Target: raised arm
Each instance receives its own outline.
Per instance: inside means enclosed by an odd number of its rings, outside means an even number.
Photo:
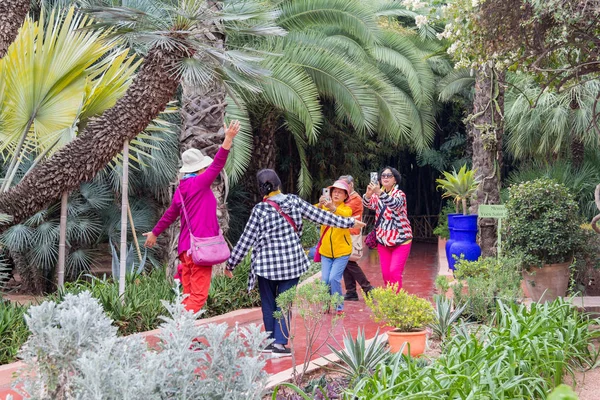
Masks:
[[[301,212],[304,217],[314,222],[319,224],[342,228],[352,228],[356,223],[354,218],[347,218],[341,217],[329,212],[316,207],[303,200],[298,198],[298,204]]]
[[[243,259],[251,248],[254,246],[257,241],[260,230],[260,218],[258,215],[257,207],[255,207],[252,212],[242,234],[234,248],[229,259],[228,259],[226,268],[229,270],[233,270]]]
[[[194,184],[203,187],[209,187],[214,181],[220,173],[226,164],[229,153],[235,137],[238,134],[240,125],[238,120],[230,122],[229,128],[224,124],[225,138],[223,143],[216,154],[214,160],[206,170],[206,171],[194,179]]]

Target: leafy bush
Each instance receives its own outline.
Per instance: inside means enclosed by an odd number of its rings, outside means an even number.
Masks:
[[[206,303],[204,317],[210,317],[224,314],[235,310],[260,306],[260,295],[256,287],[252,291],[248,292],[247,288],[248,276],[250,269],[250,255],[248,255],[233,272],[233,279],[228,278],[224,275],[217,275],[212,278],[211,285],[209,291],[209,296]]]
[[[12,362],[14,361],[18,351],[28,338],[29,334],[24,317],[27,307],[6,301],[0,299],[0,365]]]
[[[26,366],[18,379],[31,399],[109,399],[120,398],[156,400],[170,398],[214,399],[219,398],[253,400],[263,398],[267,375],[263,370],[265,362],[260,356],[267,336],[256,324],[246,328],[235,327],[229,335],[226,324],[195,325],[197,314],[186,311],[179,295],[175,304],[162,304],[170,316],[163,318],[158,351],[149,349],[144,339],[138,336],[117,337],[117,329],[103,311],[100,304],[88,291],[76,295],[66,294],[62,303],[47,302],[29,309],[26,319],[32,334],[20,353]]]
[[[467,294],[463,293],[463,282],[453,285],[454,300],[459,304],[468,304],[463,313],[478,321],[490,321],[496,309],[496,300],[501,299],[507,303],[514,303],[522,297],[521,282],[522,277],[519,269],[520,259],[512,258],[502,258],[498,259],[491,257],[474,261],[458,260],[455,274],[458,279],[463,279],[467,286]]]
[[[451,203],[447,203],[442,209],[441,213],[439,214],[438,223],[433,231],[433,234],[441,238],[445,239],[449,239],[450,235],[448,225],[448,214],[455,213],[456,211],[454,207]]]
[[[410,294],[403,289],[398,290],[398,284],[379,287],[374,289],[369,292],[369,296],[365,296],[365,303],[371,309],[372,317],[375,322],[383,322],[388,326],[392,327],[405,332],[421,329],[434,321],[434,309],[430,302],[415,295]]]
[[[331,318],[329,326],[324,323],[326,313],[337,308],[343,301],[343,297],[336,293],[330,294],[329,286],[319,279],[305,284],[288,290],[278,295],[276,302],[280,311],[274,312],[274,317],[278,319],[280,324],[284,324],[288,329],[290,350],[292,350],[292,374],[295,382],[299,384],[308,368],[313,355],[318,353],[325,344],[326,340],[317,346],[316,342],[324,328],[327,335],[331,335],[340,319],[337,315]],[[304,328],[307,354],[305,356],[302,371],[298,373],[295,355],[294,353],[296,324],[292,324],[292,311],[293,307],[300,317]]]
[[[311,221],[307,220],[303,220],[303,224],[301,240],[302,247],[305,249],[308,249],[315,246],[318,242],[320,237],[320,231],[319,226]]]
[[[515,254],[520,253],[524,258],[526,265],[537,265],[566,262],[573,258],[573,252],[581,245],[582,239],[580,224],[581,220],[578,206],[573,196],[564,185],[559,184],[552,180],[544,178],[511,186],[509,190],[509,199],[506,205],[508,213],[506,220],[506,250]]]
[[[600,235],[596,234],[589,224],[583,226],[583,241],[584,245],[579,248],[575,253],[574,257],[573,270],[574,271],[572,292],[578,292],[588,296],[596,296],[600,295]]]
[[[380,363],[374,375],[365,377],[346,393],[347,398],[389,400],[402,398],[439,400],[444,399],[518,399],[545,398],[552,388],[560,384],[566,374],[572,374],[575,367],[590,368],[596,361],[597,357],[590,344],[600,333],[589,329],[590,324],[599,324],[600,320],[591,320],[566,301],[560,298],[551,303],[532,305],[530,309],[523,305],[511,305],[499,302],[495,327],[481,327],[477,332],[471,333],[466,329],[458,329],[456,335],[446,344],[440,357],[428,365],[418,365],[416,360],[408,358],[400,353],[393,355],[390,363]]]
[[[172,281],[166,277],[165,268],[153,269],[150,273],[138,275],[134,274],[127,275],[125,288],[124,301],[119,295],[118,282],[106,278],[100,279],[94,277],[89,281],[79,281],[65,284],[65,287],[47,298],[51,301],[62,302],[67,294],[76,294],[88,291],[98,300],[109,317],[113,320],[121,335],[128,335],[133,333],[156,329],[161,321],[160,316],[166,313],[162,300],[171,301],[175,298]]]

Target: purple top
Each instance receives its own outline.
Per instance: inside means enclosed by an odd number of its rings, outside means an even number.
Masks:
[[[183,214],[180,194],[183,196],[187,212],[190,219],[191,229],[195,237],[210,237],[218,235],[220,229],[217,218],[217,201],[211,189],[211,185],[225,166],[229,152],[221,147],[215,156],[213,161],[205,172],[195,177],[191,177],[181,180],[179,185],[175,192],[170,206],[152,230],[153,234],[157,237],[175,221],[177,217],[181,217],[181,225],[178,246],[178,255],[190,249],[190,236],[187,222]]]

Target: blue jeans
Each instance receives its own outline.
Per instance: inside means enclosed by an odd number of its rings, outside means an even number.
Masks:
[[[299,278],[278,281],[272,280],[257,276],[261,301],[261,305],[265,329],[269,334],[269,339],[274,339],[274,343],[278,344],[287,345],[289,334],[285,320],[279,321],[273,316],[274,312],[280,310],[276,305],[276,297],[280,294],[294,287],[298,284]]]
[[[331,258],[323,256],[321,257],[322,269],[322,280],[330,286],[330,294],[338,293],[341,296],[343,296],[341,282],[345,268],[351,255],[344,256],[335,258]],[[337,311],[343,310],[343,303],[337,307]]]

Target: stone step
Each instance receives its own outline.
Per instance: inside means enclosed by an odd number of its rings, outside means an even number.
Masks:
[[[581,297],[576,297],[572,299],[574,305],[580,309],[590,313],[595,317],[600,317],[600,296],[583,296]]]

